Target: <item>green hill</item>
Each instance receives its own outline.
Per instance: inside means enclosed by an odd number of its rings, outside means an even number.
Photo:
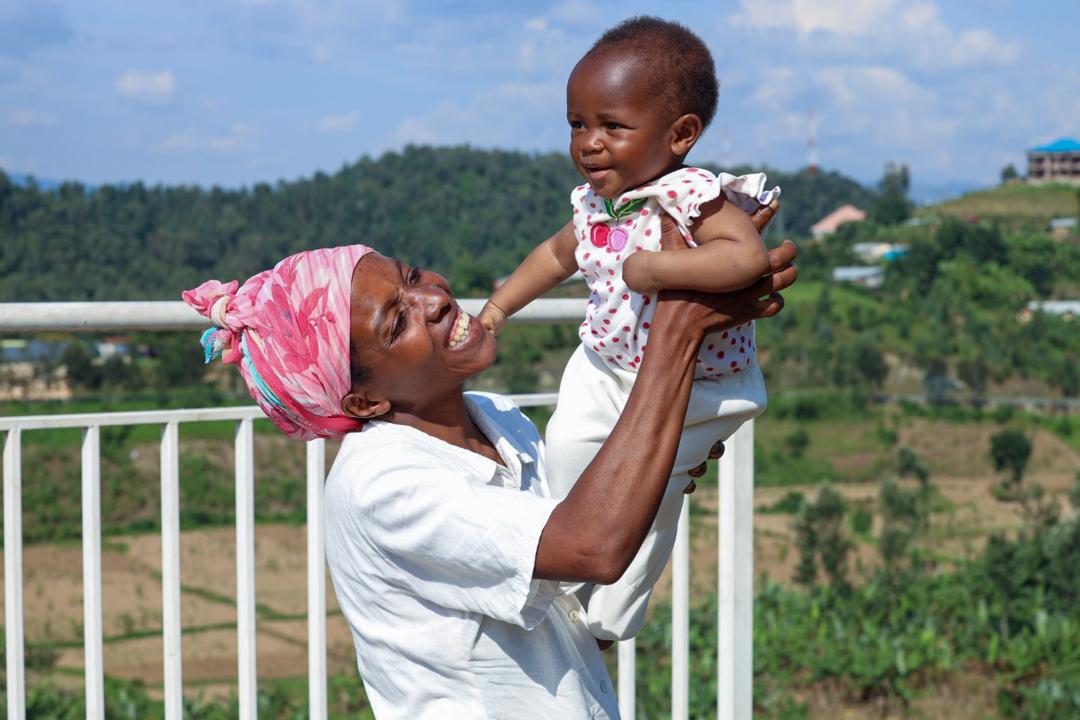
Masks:
[[[373,159],[364,157],[332,174],[317,173],[311,178],[241,189],[147,186],[140,183],[92,188],[69,182],[54,190],[18,186],[0,171],[0,301],[176,299],[180,291],[213,276],[222,280],[246,277],[299,250],[350,243],[367,243],[386,253],[446,274],[459,292],[486,292],[493,278],[510,272],[535,244],[559,228],[569,216],[568,192],[581,181],[565,153],[538,155],[458,147],[411,147]],[[776,222],[778,233],[805,234],[812,223],[842,203],[851,202],[866,207],[875,195],[854,181],[831,171],[814,176],[769,170],[770,180],[785,188],[784,209]]]
[[[1000,221],[1010,225],[1033,225],[1043,230],[1053,217],[1075,217],[1080,211],[1080,188],[1062,184],[1042,185],[1010,184],[987,190],[970,193],[923,210],[924,214],[934,214],[965,219]]]

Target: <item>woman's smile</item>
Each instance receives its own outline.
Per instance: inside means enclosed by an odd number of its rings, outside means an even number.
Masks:
[[[456,351],[464,349],[475,342],[481,329],[479,322],[463,310],[458,307],[458,314],[453,323],[448,340],[449,350]]]

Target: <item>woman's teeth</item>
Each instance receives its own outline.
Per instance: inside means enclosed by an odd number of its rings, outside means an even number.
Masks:
[[[449,346],[452,350],[468,336],[471,323],[471,318],[465,311],[460,311],[459,315],[454,325]]]

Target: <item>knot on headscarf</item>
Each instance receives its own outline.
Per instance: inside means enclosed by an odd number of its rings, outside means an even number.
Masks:
[[[229,327],[227,313],[230,302],[237,294],[239,283],[235,280],[225,284],[215,280],[208,280],[197,288],[183,292],[182,297],[185,302],[214,323],[214,327],[208,328],[203,334],[200,341],[204,349],[204,361],[207,365],[214,359],[221,357],[226,364],[239,362],[239,354],[235,350],[238,346],[237,336],[243,325]]]
[[[351,387],[349,352],[351,281],[356,263],[372,249],[361,244],[298,253],[281,261],[272,269],[259,273],[240,285],[235,281],[223,284],[213,279],[181,294],[185,302],[214,323],[201,337],[205,363],[220,357],[225,364],[236,364],[252,396],[267,416],[288,436],[304,440],[337,436],[360,429],[362,422],[343,413],[339,404]]]

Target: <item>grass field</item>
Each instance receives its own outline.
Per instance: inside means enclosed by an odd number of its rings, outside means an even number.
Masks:
[[[1079,187],[1065,185],[1041,185],[1013,184],[967,194],[923,210],[921,214],[1004,221],[1009,224],[1020,225],[1035,225],[1043,229],[1052,217],[1075,217],[1080,211]]]

